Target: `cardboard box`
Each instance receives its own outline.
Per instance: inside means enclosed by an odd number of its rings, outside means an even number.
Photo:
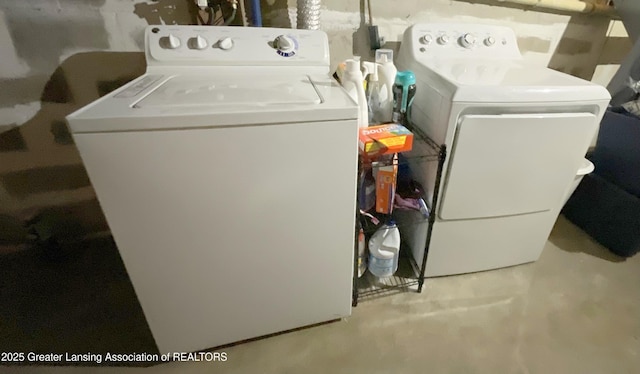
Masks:
[[[390,214],[392,212],[396,189],[396,184],[398,169],[398,161],[397,154],[394,155],[382,161],[374,163],[373,168],[376,184],[376,213]]]
[[[383,125],[373,126],[359,129],[359,147],[360,153],[369,157],[375,157],[381,155],[410,151],[413,143],[413,134],[406,128],[400,124],[392,123]]]

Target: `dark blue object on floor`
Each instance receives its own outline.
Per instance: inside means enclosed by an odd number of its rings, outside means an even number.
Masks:
[[[591,174],[584,177],[579,187],[564,207],[563,212],[567,218],[612,252],[622,257],[629,257],[640,251],[640,199],[628,193],[596,174]]]
[[[607,111],[603,117],[596,147],[591,157],[595,167],[595,172],[585,177],[563,209],[563,214],[571,221],[615,254],[625,257],[631,256],[640,251],[640,119],[623,114]]]
[[[615,113],[607,111],[603,118],[598,136],[597,144],[592,156],[592,161],[596,167],[595,172],[611,183],[640,198],[640,119],[630,114]]]

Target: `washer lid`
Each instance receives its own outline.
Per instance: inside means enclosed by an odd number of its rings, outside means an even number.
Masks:
[[[191,71],[187,74],[176,74],[173,69],[170,74],[147,74],[71,114],[67,118],[72,133],[84,133],[184,129],[189,128],[241,126],[257,126],[288,123],[302,123],[322,121],[356,120],[358,115],[357,105],[344,89],[327,74],[307,75],[303,72],[293,74],[290,69],[253,70],[250,74],[242,74],[238,69],[225,71],[217,68],[214,75],[210,68],[199,72]]]
[[[248,110],[247,105],[261,107],[275,105],[305,105],[321,104],[322,100],[308,76],[286,77],[263,76],[258,79],[239,79],[227,76],[205,77],[195,75],[173,77],[159,86],[139,101],[134,104],[134,108],[162,108],[165,112],[175,108],[186,109],[190,107],[194,108],[217,107],[231,108],[241,106]]]

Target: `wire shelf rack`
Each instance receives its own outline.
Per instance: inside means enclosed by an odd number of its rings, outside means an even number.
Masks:
[[[402,226],[409,225],[428,224],[428,229],[424,246],[425,250],[422,263],[418,264],[406,247],[401,248],[397,271],[392,277],[384,278],[379,278],[367,271],[358,279],[358,256],[357,243],[358,233],[355,234],[356,239],[354,247],[354,272],[352,305],[357,307],[359,300],[369,300],[403,292],[421,292],[423,287],[426,263],[433,225],[435,218],[435,213],[431,213],[427,219],[417,213],[412,219],[403,221]],[[437,162],[436,180],[434,182],[432,196],[430,200],[423,196],[429,207],[430,212],[436,211],[443,166],[446,156],[446,147],[438,144],[428,137],[421,129],[414,125],[408,125],[407,127],[414,135],[413,147],[412,151],[404,153],[397,160],[399,167],[404,164],[418,165],[423,162]],[[370,220],[366,219],[358,212],[357,217],[367,238],[376,231],[379,226],[390,219],[393,215],[369,213],[381,223],[372,225]],[[371,162],[361,160],[359,168],[371,167]]]
[[[398,263],[398,269],[393,276],[385,278],[379,278],[367,271],[361,277],[357,279],[358,293],[359,300],[365,301],[402,292],[416,291],[419,284],[419,268],[412,256],[401,249],[401,254]]]

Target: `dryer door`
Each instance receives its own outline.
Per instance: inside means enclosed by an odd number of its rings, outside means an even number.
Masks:
[[[440,212],[440,218],[449,220],[494,217],[538,212],[555,208],[562,200],[564,192],[575,176],[597,125],[595,116],[590,113],[568,113],[554,114],[464,115],[459,120],[453,144]]]

